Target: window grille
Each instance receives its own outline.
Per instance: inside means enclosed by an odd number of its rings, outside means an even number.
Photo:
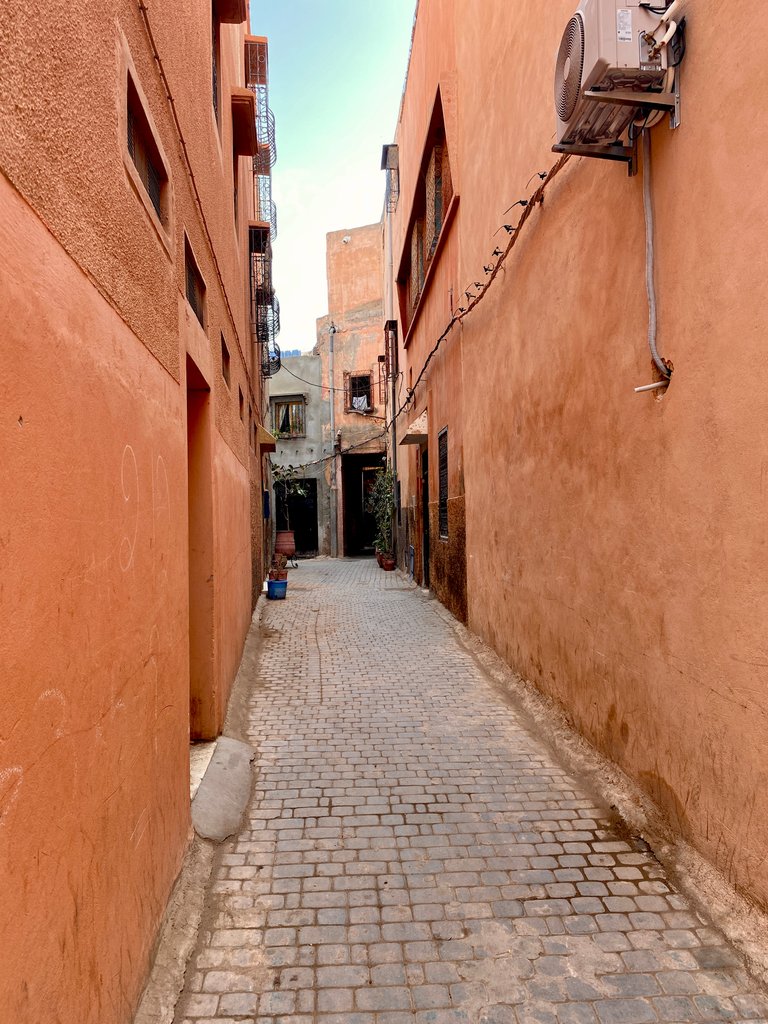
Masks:
[[[220,38],[219,25],[216,8],[215,0],[212,3],[212,99],[213,107],[217,124],[220,124],[219,81],[219,42]]]
[[[427,262],[431,260],[436,248],[442,225],[443,213],[442,179],[443,167],[443,146],[438,144],[433,148],[426,176],[426,224],[425,253]]]
[[[185,241],[186,298],[202,327],[204,325],[205,286],[196,265],[189,245]]]
[[[167,180],[157,148],[152,137],[148,122],[141,106],[136,89],[129,76],[128,83],[127,108],[127,146],[129,153],[154,209],[161,221],[163,220],[162,201],[163,186]]]
[[[372,379],[371,374],[359,374],[345,373],[346,411],[369,412],[373,410],[372,397]]]
[[[438,436],[439,485],[439,502],[438,506],[439,536],[444,539],[448,539],[448,432],[446,427]]]
[[[301,398],[273,402],[273,430],[278,437],[306,437],[305,400]]]
[[[411,260],[409,294],[410,301],[409,306],[409,319],[417,307],[424,284],[424,249],[423,245],[424,235],[424,219],[418,219],[413,226],[411,238]]]

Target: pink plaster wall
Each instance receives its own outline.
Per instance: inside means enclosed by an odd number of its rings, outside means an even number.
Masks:
[[[251,568],[262,579],[261,461],[249,433],[248,404],[259,421],[266,402],[258,367],[253,365],[248,318],[247,231],[251,200],[249,160],[239,160],[240,217],[234,220],[230,87],[243,85],[243,25],[222,25],[222,118],[216,127],[210,88],[210,4],[204,0],[146,6],[176,106],[203,210],[196,199],[138,4],[124,0],[109,7],[78,2],[43,10],[9,7],[0,17],[0,49],[4,55],[0,147],[0,326],[3,482],[0,492],[0,676],[5,700],[0,717],[0,877],[5,895],[0,932],[0,1007],[18,1024],[53,1018],[65,1024],[123,1024],[132,1019],[165,905],[189,840],[190,620],[186,390],[185,362],[189,353],[210,389],[211,619],[208,734],[220,729],[251,617]],[[152,212],[125,145],[125,83],[131,69],[169,176],[163,224]],[[205,327],[199,325],[185,297],[184,238],[188,238],[207,288]],[[232,355],[229,387],[221,371],[221,331]],[[239,417],[238,389],[244,393],[245,416]]]
[[[765,256],[763,198],[768,192],[766,141],[755,129],[755,98],[768,88],[768,44],[764,35],[741,30],[759,11],[750,0],[727,5],[703,0],[688,4],[688,54],[683,71],[683,126],[673,133],[664,124],[653,130],[661,352],[675,363],[673,382],[664,398],[633,395],[633,387],[653,380],[646,336],[642,175],[628,180],[624,166],[574,159],[553,185],[488,297],[446,344],[462,358],[436,365],[417,404],[434,393],[461,393],[466,517],[469,624],[513,666],[561,704],[582,732],[635,778],[663,809],[673,826],[749,897],[768,908],[768,746],[768,654],[765,643],[768,567],[764,467],[768,462],[768,368],[763,353]],[[560,37],[576,3],[564,0],[536,6],[421,0],[398,138],[403,189],[395,223],[397,263],[432,98],[441,80],[455,81],[454,174],[462,198],[456,221],[459,288],[481,278],[509,204],[533,191],[532,175],[553,165],[553,66]],[[422,313],[425,337],[415,336],[407,354],[415,368],[445,322],[444,311],[432,321]],[[426,301],[444,307],[446,281]]]

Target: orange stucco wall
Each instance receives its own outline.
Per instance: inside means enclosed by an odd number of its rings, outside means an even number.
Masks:
[[[446,424],[464,451],[451,446],[450,495],[465,495],[468,623],[516,669],[560,703],[585,735],[633,776],[665,811],[672,825],[747,895],[768,908],[768,750],[764,738],[768,699],[768,659],[765,642],[768,584],[764,466],[768,460],[768,367],[762,351],[766,329],[763,197],[768,193],[766,141],[755,129],[753,98],[768,86],[766,36],[741,31],[762,9],[749,0],[727,5],[702,0],[688,5],[688,53],[682,73],[683,125],[672,133],[665,122],[652,131],[661,353],[675,364],[673,382],[663,399],[631,390],[654,379],[647,346],[642,175],[629,179],[623,166],[574,158],[554,182],[488,296],[451,336],[415,398],[414,413],[429,408],[431,474],[436,470],[436,431]],[[448,318],[449,288],[462,292],[482,276],[513,202],[533,192],[532,175],[554,165],[553,60],[574,0],[535,5],[421,0],[398,134],[402,195],[394,221],[394,263],[399,261],[430,112],[438,86],[452,95],[446,129],[459,207],[418,323],[403,357],[415,376]],[[417,498],[415,454],[404,468],[404,502]]]
[[[0,934],[0,1016],[21,1024],[54,1019],[64,1024],[123,1024],[132,1019],[165,905],[189,840],[190,633],[200,602],[206,736],[218,734],[250,620],[252,558],[261,578],[260,462],[246,410],[261,420],[264,402],[258,366],[253,367],[248,319],[247,224],[252,196],[248,160],[239,161],[240,218],[234,222],[230,87],[243,84],[243,25],[221,26],[222,129],[215,126],[210,87],[210,5],[197,0],[172,5],[147,4],[152,30],[175,103],[199,194],[198,203],[138,5],[125,1],[114,5],[58,4],[41,11],[9,8],[0,15],[2,66],[0,158],[0,330],[3,480],[0,490],[0,657],[0,878],[4,895]],[[168,175],[162,222],[156,217],[126,148],[125,89],[131,71]],[[200,493],[188,469],[187,384],[207,396]],[[185,297],[184,240],[188,238],[206,286],[205,328],[200,326]],[[192,578],[188,524],[190,487],[211,572],[197,582]],[[221,376],[221,332],[231,352],[231,384]],[[251,492],[258,496],[259,516],[252,515]]]

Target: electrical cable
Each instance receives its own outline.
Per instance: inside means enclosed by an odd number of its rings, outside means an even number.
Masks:
[[[330,391],[346,393],[347,389],[343,388],[332,387],[323,384],[309,381],[301,377],[288,368],[284,363],[281,363],[281,369],[300,381],[308,385]]]
[[[509,232],[509,237],[506,247],[503,251],[497,247],[492,255],[498,258],[485,286],[478,295],[473,297],[466,308],[460,308],[460,312],[453,314],[425,360],[412,387],[406,389],[407,396],[381,433],[328,455],[294,467],[299,471],[331,460],[389,435],[392,425],[410,406],[417,387],[423,378],[432,360],[455,325],[467,317],[485,297],[507,258],[519,239],[523,227],[531,216],[534,209],[543,203],[546,188],[571,159],[570,154],[564,154],[548,171],[535,191],[526,201],[516,228]],[[543,172],[537,172],[540,179]]]
[[[653,361],[660,373],[668,380],[671,376],[671,369],[657,352],[657,302],[654,278],[655,252],[654,227],[652,201],[651,147],[650,132],[647,130],[642,132],[643,150],[643,198],[646,232],[646,283],[649,310],[648,327],[648,341]]]

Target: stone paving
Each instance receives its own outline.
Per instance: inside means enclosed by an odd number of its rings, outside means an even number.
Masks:
[[[374,562],[317,560],[291,571],[287,601],[268,603],[263,620],[265,636],[258,683],[250,703],[251,741],[258,752],[256,786],[243,831],[219,850],[197,953],[188,969],[176,1024],[244,1021],[265,1024],[628,1024],[724,1020],[766,1022],[768,1001],[717,932],[692,911],[645,847],[621,837],[595,799],[529,734],[429,600]]]

